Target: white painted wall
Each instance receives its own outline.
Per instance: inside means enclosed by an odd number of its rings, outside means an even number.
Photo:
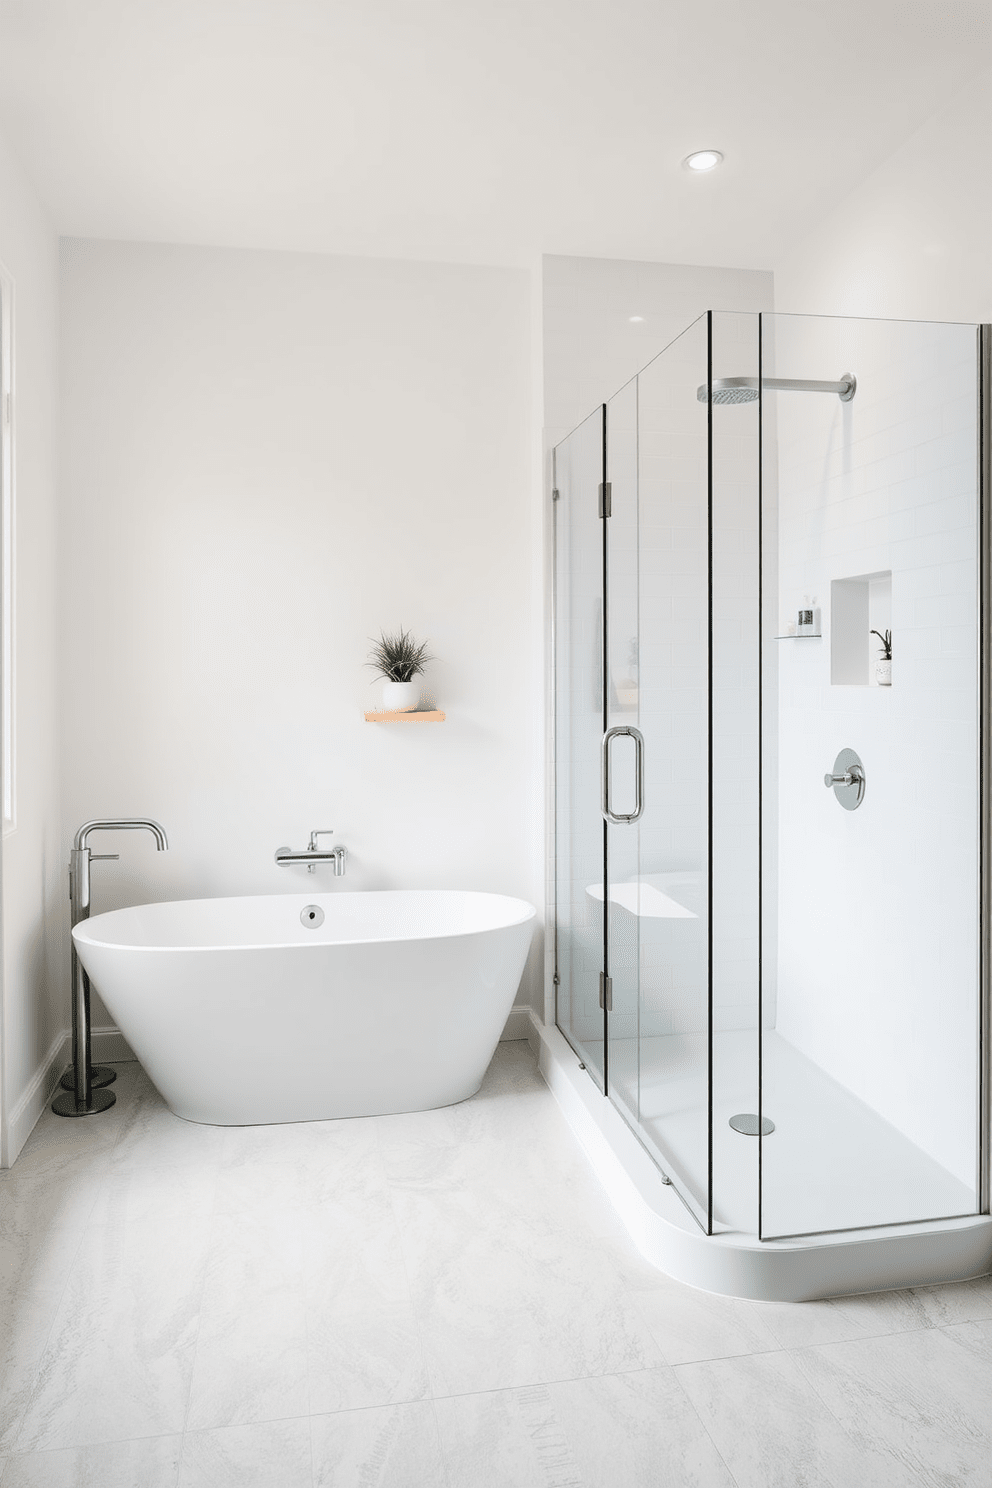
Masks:
[[[992,158],[992,73],[992,69],[976,78],[952,106],[933,117],[822,220],[815,223],[806,239],[791,246],[775,264],[776,308],[788,312],[967,321],[992,321],[992,176],[989,163]]]
[[[65,704],[63,848],[88,816],[150,813],[168,829],[168,855],[137,833],[93,845],[121,852],[121,863],[94,866],[94,912],[128,902],[235,893],[435,886],[480,888],[539,900],[542,866],[540,770],[543,742],[541,599],[536,569],[530,280],[523,271],[267,253],[66,241],[62,283],[61,685]],[[428,638],[439,659],[426,680],[448,717],[445,724],[375,726],[362,719],[380,695],[364,665],[371,635],[403,625]],[[328,826],[351,852],[344,882],[274,866],[274,849]],[[540,991],[532,968],[519,1000]]]
[[[545,444],[549,450],[600,403],[606,401],[704,311],[757,311],[773,307],[773,280],[770,272],[676,264],[545,255],[543,266]]]
[[[7,1166],[16,1156],[46,1098],[53,1045],[68,1014],[68,991],[48,977],[44,925],[65,892],[58,831],[55,591],[55,513],[57,240],[35,193],[4,141],[0,138],[0,261],[14,282],[14,379],[13,422],[16,517],[15,568],[16,617],[15,692],[16,826],[2,839],[3,978],[0,1093],[0,1166]]]

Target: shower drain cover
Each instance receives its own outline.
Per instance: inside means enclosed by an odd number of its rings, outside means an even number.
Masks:
[[[734,1115],[729,1121],[730,1127],[741,1134],[755,1136],[759,1134],[759,1123],[757,1114],[746,1113]],[[760,1130],[762,1136],[767,1135],[775,1130],[775,1123],[766,1117],[761,1119]]]

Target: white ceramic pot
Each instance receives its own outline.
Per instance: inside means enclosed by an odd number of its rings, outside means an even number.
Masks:
[[[415,710],[419,701],[420,693],[419,681],[397,682],[387,680],[383,682],[382,701],[384,711],[406,712]]]
[[[892,663],[891,659],[878,659],[876,662],[875,671],[876,683],[880,686],[890,686],[892,674]]]

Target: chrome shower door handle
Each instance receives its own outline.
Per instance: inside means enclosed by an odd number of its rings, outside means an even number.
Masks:
[[[644,739],[639,730],[631,726],[616,726],[606,731],[601,742],[601,807],[603,818],[615,824],[628,824],[638,821],[644,809]],[[630,814],[614,813],[610,804],[610,744],[616,736],[630,736],[635,742],[635,808]]]

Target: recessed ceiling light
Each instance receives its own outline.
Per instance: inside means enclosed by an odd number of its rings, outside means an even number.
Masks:
[[[644,321],[644,317],[639,315],[634,315],[629,317],[629,323],[640,323]]]
[[[721,163],[724,157],[721,152],[714,150],[703,150],[691,154],[684,159],[683,166],[687,169],[694,172],[705,172],[713,169]]]

